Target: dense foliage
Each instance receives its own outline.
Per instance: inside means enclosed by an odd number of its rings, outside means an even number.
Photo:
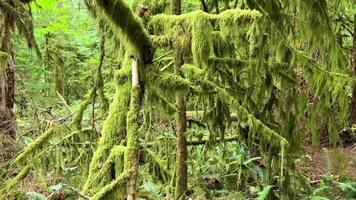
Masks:
[[[353,125],[356,121],[356,2],[352,0],[170,0],[33,0],[0,0],[0,199],[247,199],[356,199],[356,175],[345,167],[355,171],[355,149],[356,129]],[[313,177],[303,168],[314,161],[305,149],[322,147],[328,170]],[[351,161],[346,160],[345,149],[351,149]]]

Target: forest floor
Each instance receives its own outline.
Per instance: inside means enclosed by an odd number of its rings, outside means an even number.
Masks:
[[[345,175],[356,179],[356,142],[355,144],[342,148],[334,149],[327,147],[314,147],[310,145],[304,145],[302,149],[303,153],[304,153],[310,156],[310,161],[301,165],[300,168],[311,180],[317,183],[323,175],[328,174],[336,176],[339,175]]]

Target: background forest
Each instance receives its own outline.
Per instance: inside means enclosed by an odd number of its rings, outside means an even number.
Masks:
[[[0,200],[27,199],[35,200],[60,199],[110,200],[123,199],[308,199],[317,200],[356,199],[356,0],[102,0],[0,0]]]

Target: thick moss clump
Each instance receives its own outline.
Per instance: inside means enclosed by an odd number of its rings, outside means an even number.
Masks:
[[[122,31],[121,35],[123,35],[127,39],[130,44],[130,46],[134,47],[140,57],[144,63],[151,63],[153,58],[154,50],[152,46],[147,33],[143,26],[142,20],[138,16],[134,14],[130,7],[125,1],[121,0],[96,0],[99,7],[101,7],[106,15],[114,25],[118,27]]]

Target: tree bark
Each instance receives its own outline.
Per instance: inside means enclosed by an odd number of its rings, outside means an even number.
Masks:
[[[205,12],[209,13],[209,10],[206,4],[205,0],[201,0],[202,10]]]
[[[218,0],[214,0],[214,5],[216,10],[216,14],[219,14],[220,13],[219,8]]]
[[[177,110],[178,110],[176,118],[176,132],[177,136],[176,157],[176,177],[175,198],[180,199],[185,193],[187,189],[187,160],[188,156],[186,136],[185,137],[187,123],[186,112],[186,106],[185,102],[184,97],[180,92],[176,92],[175,96],[176,100]],[[183,57],[182,53],[177,50],[174,56],[174,72],[179,75],[181,67],[183,64]],[[181,0],[172,0],[172,13],[176,15],[181,15]]]
[[[0,39],[0,69],[0,104],[0,132],[10,137],[10,138],[15,139],[16,135],[15,130],[15,119],[12,110],[14,106],[15,98],[15,78],[13,57],[12,44],[11,37],[12,39],[12,28],[14,25],[12,20],[8,19],[8,15],[5,11],[0,9],[0,36],[2,36]]]
[[[352,99],[350,109],[350,122],[352,123],[356,122],[356,83],[353,84],[353,88]],[[356,14],[354,14],[354,25],[353,42],[353,51],[352,55],[353,65],[353,75],[356,76]]]
[[[172,0],[172,13],[176,15],[180,15],[181,13],[181,0]]]
[[[175,195],[176,199],[180,199],[185,193],[187,189],[187,160],[188,156],[186,136],[185,134],[186,132],[187,117],[186,116],[186,106],[185,102],[184,97],[180,92],[176,92],[176,102],[178,113],[177,111],[176,122],[177,145],[176,150],[176,184]],[[180,69],[183,63],[183,59],[181,54],[177,52],[180,55],[176,55],[174,60],[175,68],[175,73],[178,74],[180,73]]]
[[[130,176],[128,182],[127,196],[127,200],[136,200],[136,185],[138,173],[139,162],[139,158],[140,150],[138,145],[139,133],[138,133],[140,125],[139,121],[140,119],[140,112],[142,104],[142,95],[141,91],[139,71],[138,67],[138,63],[136,59],[132,58],[132,84],[130,105],[130,109],[127,116],[127,151],[125,155],[125,162],[124,171],[130,171]]]
[[[64,77],[64,72],[63,74],[64,68],[64,61],[61,54],[61,48],[60,50],[62,34],[60,30],[58,28],[55,34],[56,44],[56,51],[55,49],[56,55],[56,60],[54,66],[54,73],[55,91],[56,89],[55,93],[58,92],[61,96],[65,98],[64,89],[65,88],[64,85],[65,84]],[[60,0],[58,2],[57,0],[55,7],[59,10],[63,8],[63,2]],[[56,20],[58,21],[62,15],[61,13],[57,13],[55,16]]]

